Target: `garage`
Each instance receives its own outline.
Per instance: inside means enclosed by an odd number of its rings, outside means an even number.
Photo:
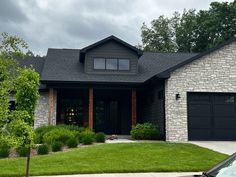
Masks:
[[[226,93],[188,93],[187,96],[188,120],[188,139],[191,140],[236,140],[236,94]]]

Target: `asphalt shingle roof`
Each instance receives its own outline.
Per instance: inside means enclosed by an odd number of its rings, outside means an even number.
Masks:
[[[36,71],[40,74],[42,73],[43,65],[44,67],[45,57],[26,57],[24,58],[17,58],[17,59],[22,67],[26,66],[28,67],[32,65]]]
[[[35,70],[41,75],[42,73],[43,68],[45,60],[45,57],[27,57],[23,58],[17,58],[17,60],[22,68],[23,67],[25,66],[28,67],[32,65]],[[46,85],[41,83],[40,84],[39,88],[41,89],[45,89],[46,87]]]
[[[48,52],[47,57],[45,61],[43,71],[41,76],[41,80],[46,82],[47,81],[77,82],[105,82],[128,83],[142,83],[146,81],[150,78],[192,57],[197,54],[191,53],[160,53],[144,52],[138,61],[139,64],[138,69],[138,74],[134,75],[129,75],[121,74],[123,75],[115,74],[88,74],[84,72],[84,68],[83,63],[79,63],[80,50],[74,49],[49,49]]]

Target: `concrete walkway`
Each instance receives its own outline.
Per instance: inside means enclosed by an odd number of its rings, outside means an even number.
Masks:
[[[52,177],[177,177],[196,174],[202,174],[198,172],[187,172],[185,173],[119,173],[103,174],[91,174],[75,175],[65,175],[53,176],[49,176]],[[47,177],[45,176],[40,176],[43,177]]]
[[[189,143],[195,144],[199,146],[214,150],[215,151],[216,151],[226,154],[230,155],[236,152],[236,141],[189,141]]]

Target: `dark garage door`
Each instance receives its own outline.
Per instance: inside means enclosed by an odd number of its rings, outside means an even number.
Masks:
[[[188,130],[189,140],[236,140],[236,94],[232,94],[210,93],[188,93]]]

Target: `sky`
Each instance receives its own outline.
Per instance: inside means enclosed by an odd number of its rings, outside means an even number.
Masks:
[[[16,35],[22,37],[29,45],[29,49],[33,51],[35,54],[46,55],[47,49],[50,48],[82,48],[95,42],[111,35],[114,35],[131,44],[136,45],[141,42],[141,31],[140,29],[143,23],[150,24],[151,21],[161,15],[170,16],[176,11],[181,12],[185,9],[208,9],[212,0],[0,0],[0,32],[6,32],[12,35]],[[228,0],[215,0],[219,2],[226,1]],[[231,2],[234,0],[229,0],[227,2]]]

